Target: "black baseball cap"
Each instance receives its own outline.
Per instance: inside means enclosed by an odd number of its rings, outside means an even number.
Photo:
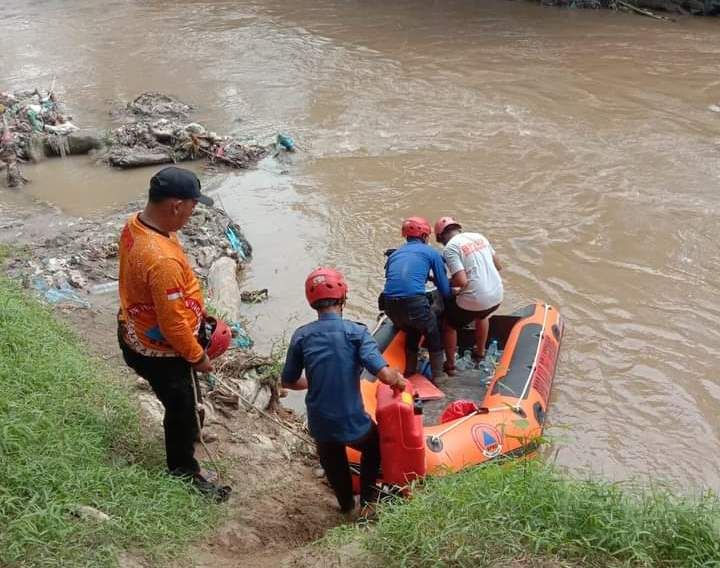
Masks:
[[[189,170],[172,166],[161,169],[151,178],[149,192],[150,198],[164,198],[193,199],[208,206],[212,206],[214,202],[213,199],[201,193],[201,184],[196,174]]]

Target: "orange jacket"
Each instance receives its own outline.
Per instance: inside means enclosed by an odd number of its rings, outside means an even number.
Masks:
[[[139,214],[134,214],[128,221],[121,233],[119,251],[119,271],[120,321],[123,338],[129,347],[143,355],[161,357],[180,356],[193,364],[203,358],[204,351],[197,338],[204,310],[202,292],[181,245],[175,233],[164,235],[139,221]]]

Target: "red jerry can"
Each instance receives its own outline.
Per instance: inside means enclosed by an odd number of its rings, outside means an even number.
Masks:
[[[381,456],[382,479],[385,483],[403,486],[415,478],[423,477],[426,471],[425,456],[425,443],[423,431],[422,413],[416,415],[412,387],[408,382],[406,390],[400,394],[383,384],[378,385],[376,416],[379,432]]]

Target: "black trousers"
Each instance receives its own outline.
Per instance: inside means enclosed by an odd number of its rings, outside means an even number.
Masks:
[[[335,493],[340,507],[343,512],[350,512],[354,507],[354,503],[351,474],[346,453],[346,445],[362,452],[360,470],[360,505],[374,501],[376,497],[375,484],[379,475],[380,463],[380,452],[378,431],[374,422],[369,432],[361,438],[348,444],[333,442],[316,442],[319,458],[328,480]]]
[[[427,347],[430,353],[444,350],[437,317],[432,311],[430,302],[426,295],[420,295],[403,298],[385,297],[385,310],[388,316],[396,327],[405,332],[406,336],[406,348],[411,351],[417,351],[419,346],[421,337],[425,334]]]
[[[120,337],[119,341],[126,364],[138,374],[149,382],[156,396],[164,406],[165,412],[163,422],[168,472],[177,475],[193,475],[201,470],[194,456],[194,444],[198,434],[192,383],[194,379],[190,363],[180,357],[150,357],[139,354],[127,346]]]

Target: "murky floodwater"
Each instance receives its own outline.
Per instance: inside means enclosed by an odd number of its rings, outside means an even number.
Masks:
[[[720,303],[718,193],[720,182],[720,116],[707,108],[720,100],[720,20],[687,19],[671,24],[607,12],[560,11],[522,2],[338,1],[321,0],[289,2],[5,1],[0,26],[0,89],[48,86],[56,73],[58,89],[81,126],[107,126],[109,102],[148,90],[166,91],[198,106],[197,119],[214,129],[264,141],[280,130],[293,134],[303,150],[288,164],[265,162],[255,171],[217,175],[205,180],[242,224],[256,249],[247,286],[271,288],[271,303],[248,310],[263,344],[312,316],[302,297],[302,278],[315,265],[328,262],[345,270],[351,282],[350,313],[371,322],[382,275],[382,250],[398,242],[398,224],[405,215],[456,214],[467,227],[487,234],[505,262],[506,309],[537,297],[558,305],[569,321],[553,397],[552,421],[570,426],[559,430],[559,462],[616,477],[650,474],[684,487],[700,485],[720,488]],[[112,172],[91,166],[85,157],[26,168],[34,183],[23,191],[79,214],[120,203],[143,193],[152,171]]]

